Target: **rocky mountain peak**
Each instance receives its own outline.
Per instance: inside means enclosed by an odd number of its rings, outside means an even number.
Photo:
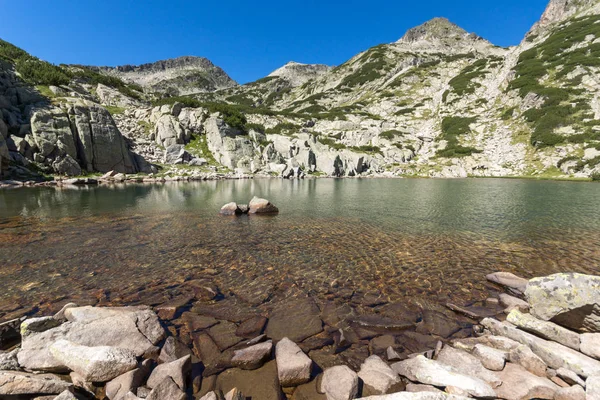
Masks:
[[[462,38],[468,36],[468,32],[451,22],[446,18],[436,17],[416,27],[409,29],[406,33],[399,41],[410,43],[425,40],[438,39],[438,40],[450,38]]]
[[[321,64],[305,64],[291,61],[269,74],[268,77],[278,77],[289,81],[292,86],[299,86],[312,79],[314,79],[326,73],[331,70],[331,67]]]
[[[492,53],[497,52],[493,48],[492,44],[475,34],[467,31],[445,18],[435,18],[416,27],[409,29],[406,33],[396,44],[404,48],[408,51],[438,52],[449,53],[463,53],[467,52]]]

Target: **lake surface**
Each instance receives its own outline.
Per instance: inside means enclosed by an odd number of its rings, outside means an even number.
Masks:
[[[34,313],[56,308],[58,303],[73,299],[77,302],[109,304],[154,303],[174,292],[184,280],[210,277],[225,296],[233,296],[255,307],[263,307],[291,296],[308,295],[320,302],[337,298],[350,299],[357,308],[392,302],[454,303],[467,304],[485,299],[494,288],[485,281],[485,274],[503,269],[527,277],[566,271],[600,274],[600,183],[486,179],[450,180],[407,179],[319,179],[299,181],[257,179],[252,180],[63,188],[26,188],[0,191],[0,321],[25,312]],[[281,211],[277,216],[220,217],[217,210],[227,202],[247,203],[253,195],[270,199]]]

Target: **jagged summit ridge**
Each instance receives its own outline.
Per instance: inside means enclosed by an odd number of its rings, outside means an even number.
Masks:
[[[331,67],[321,64],[305,64],[291,61],[272,72],[268,77],[278,77],[289,81],[292,86],[299,86],[312,79],[314,79],[325,74],[332,69]]]
[[[183,56],[175,58],[157,61],[140,65],[125,65],[113,67],[93,67],[99,72],[118,77],[127,82],[135,83],[151,91],[165,93],[172,95],[184,95],[219,90],[237,86],[236,82],[225,73],[226,72],[206,58],[193,56]]]
[[[596,0],[551,0],[545,10],[545,11],[539,21],[532,27],[531,32],[535,32],[546,27],[565,20],[576,15],[596,14],[600,13],[600,1]]]

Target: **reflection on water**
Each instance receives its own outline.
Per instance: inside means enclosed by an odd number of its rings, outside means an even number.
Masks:
[[[508,270],[527,277],[569,270],[591,273],[600,273],[600,184],[511,180],[388,180],[384,179],[288,181],[258,180],[91,187],[75,189],[33,188],[0,191],[0,321],[18,310],[67,298],[90,299],[119,303],[147,287],[173,287],[184,280],[206,275],[207,270],[217,270],[214,280],[222,290],[257,306],[283,296],[292,286],[321,300],[349,290],[380,295],[391,302],[422,297],[440,303],[485,299],[489,291],[483,275],[496,270]],[[220,206],[230,201],[247,202],[254,195],[270,199],[282,210],[278,216],[227,218],[216,215]]]

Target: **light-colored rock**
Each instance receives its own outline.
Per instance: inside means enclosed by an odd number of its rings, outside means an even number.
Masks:
[[[146,384],[149,388],[155,388],[169,376],[178,386],[181,390],[185,391],[186,387],[186,379],[191,369],[191,356],[188,355],[175,361],[158,365],[152,372]]]
[[[372,396],[360,398],[359,400],[466,400],[470,397],[466,397],[448,394],[443,392],[400,392],[398,393],[388,394],[386,395]]]
[[[36,375],[28,373],[12,371],[0,371],[0,396],[21,395],[44,394],[59,394],[71,388],[72,384],[62,380],[57,376],[47,374],[45,375]]]
[[[596,374],[589,377],[586,381],[586,400],[600,400],[600,374]]]
[[[281,385],[285,387],[290,386],[295,386],[309,381],[311,372],[312,362],[310,358],[293,342],[287,338],[283,338],[276,346],[276,358],[278,375]]]
[[[559,388],[558,386],[546,378],[540,377],[532,374],[519,365],[507,363],[503,371],[497,373],[503,383],[496,390],[497,396],[503,399],[518,400],[523,400],[536,398],[539,399],[553,399],[555,393]]]
[[[580,336],[576,333],[551,322],[540,320],[529,314],[522,313],[518,310],[514,310],[507,315],[507,320],[521,329],[532,333],[545,339],[552,340],[578,351],[580,347]]]
[[[146,398],[148,400],[186,400],[187,398],[186,394],[179,387],[173,380],[171,377],[167,377],[152,390]]]
[[[61,310],[56,313],[53,317],[54,319],[62,322],[66,321],[65,313],[67,309],[77,307],[79,306],[75,303],[66,303],[61,309]],[[110,171],[109,174],[111,173]]]
[[[560,388],[555,392],[554,400],[586,400],[586,394],[584,388],[578,385],[570,387]]]
[[[232,359],[232,364],[236,367],[243,369],[255,369],[261,367],[271,356],[273,346],[271,341],[261,343],[239,350],[234,351],[234,355]]]
[[[600,333],[584,333],[580,335],[580,351],[585,354],[589,356],[600,360]]]
[[[350,400],[355,399],[358,393],[358,375],[347,366],[336,366],[325,369],[321,382],[320,391],[326,394],[328,400]]]
[[[525,279],[508,272],[496,272],[491,274],[486,275],[486,279],[492,282],[523,292],[525,291],[528,281]]]
[[[165,114],[160,117],[156,123],[155,128],[155,137],[156,143],[166,148],[178,144],[185,144],[185,132],[175,117],[171,115]]]
[[[405,391],[408,392],[414,393],[423,392],[431,392],[438,393],[443,392],[435,387],[431,385],[409,383],[409,384],[406,385]]]
[[[510,351],[509,356],[509,360],[514,363],[520,365],[528,371],[538,376],[545,377],[547,367],[545,362],[531,350],[528,346],[520,344],[518,347]]]
[[[206,394],[198,400],[219,400],[219,398],[215,392],[213,391],[210,392]]]
[[[595,276],[572,273],[560,273],[545,277],[535,278],[529,281],[525,294],[533,315],[545,321],[551,320],[565,327],[582,332],[600,332],[600,276]]]
[[[506,322],[502,323],[494,319],[486,318],[480,323],[495,335],[502,335],[526,345],[550,367],[556,369],[563,367],[570,369],[579,375],[585,377],[592,375],[600,369],[600,362],[591,358],[572,349],[555,342],[545,340],[533,335],[518,329],[513,325]]]
[[[271,214],[279,212],[278,208],[271,203],[265,199],[259,198],[255,196],[249,203],[249,214]]]
[[[445,365],[449,366],[462,373],[482,380],[488,383],[493,388],[499,386],[501,382],[495,373],[486,369],[478,358],[460,349],[455,348],[451,346],[444,346],[437,357],[437,361]]]
[[[418,382],[442,387],[453,386],[466,391],[473,396],[480,397],[494,397],[495,393],[491,386],[483,380],[460,373],[453,368],[436,361],[428,359],[419,354],[417,357],[396,363],[392,365],[392,369],[398,373],[414,382]]]
[[[522,312],[529,312],[529,304],[525,301],[516,297],[503,293],[499,295],[500,303],[506,308],[505,312],[509,312],[516,309]]]
[[[138,356],[154,354],[158,349],[153,345],[160,341],[165,335],[164,330],[160,324],[156,315],[151,309],[134,307],[114,308],[75,307],[65,310],[65,316],[69,321],[59,326],[42,332],[30,334],[23,338],[22,348],[18,355],[20,365],[27,369],[54,372],[66,372],[66,366],[55,359],[49,351],[49,346],[59,340],[66,340],[84,346],[111,346],[131,350]]]
[[[68,390],[65,390],[56,397],[55,396],[54,400],[78,400],[72,392]]]
[[[54,358],[60,361],[70,369],[83,377],[86,381],[97,382],[107,382],[135,368],[137,364],[135,353],[129,350],[104,346],[98,346],[94,347],[82,346],[66,340],[60,340],[50,345],[50,352]]]
[[[233,202],[224,205],[220,210],[220,215],[230,216],[232,215],[241,214],[241,210],[238,207],[237,203]]]
[[[484,367],[490,370],[495,371],[501,371],[504,367],[507,357],[508,356],[506,352],[483,345],[479,344],[474,347],[473,351],[473,355],[480,359]]]
[[[400,378],[397,373],[388,366],[381,358],[376,355],[369,356],[361,366],[358,376],[363,382],[363,395],[365,391],[366,386],[372,394],[384,394],[389,393],[392,388],[400,382]]]
[[[45,331],[56,327],[60,325],[60,321],[56,320],[51,316],[47,317],[29,318],[21,323],[20,332],[22,337],[25,337],[33,333],[37,333]]]
[[[474,337],[463,339],[453,340],[452,345],[458,348],[471,352],[476,344],[481,344],[486,345],[486,346],[505,351],[510,351],[520,346],[520,343],[511,339],[502,336],[488,335],[478,337]]]

